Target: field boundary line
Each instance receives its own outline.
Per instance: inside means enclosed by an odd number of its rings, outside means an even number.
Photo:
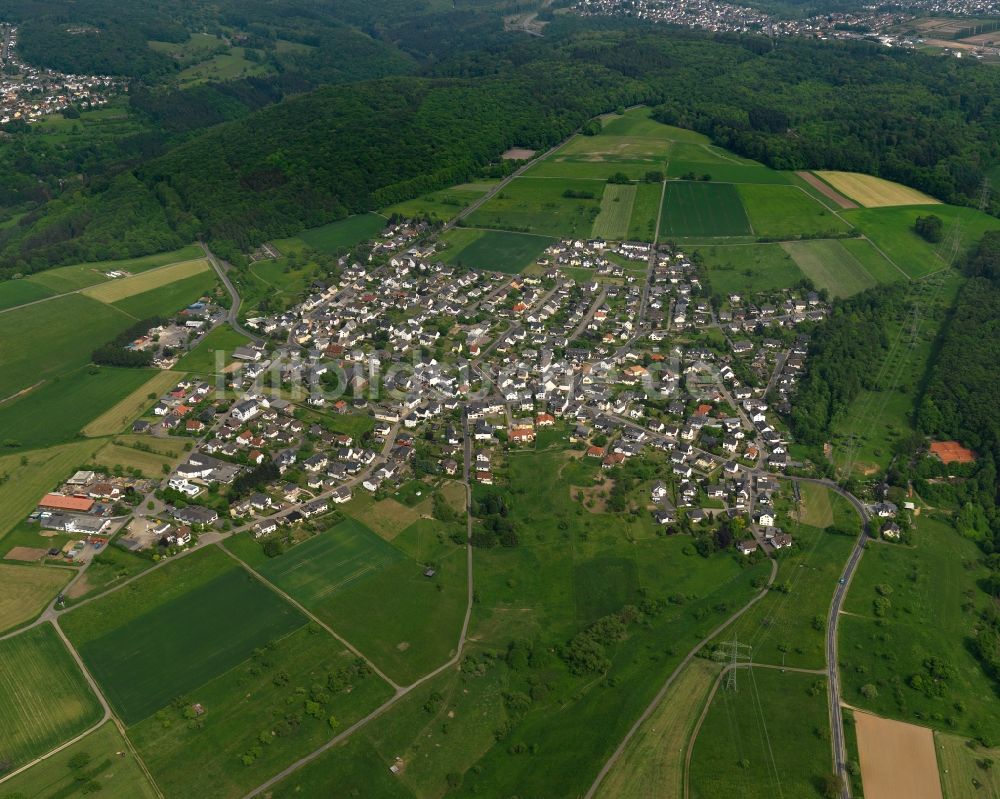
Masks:
[[[255,570],[248,564],[229,550],[220,542],[216,542],[216,546],[229,557],[238,563],[248,572],[266,587],[287,601],[299,610],[311,621],[319,625],[355,655],[364,660],[375,673],[397,692],[401,690],[401,686],[381,671],[372,660],[339,634],[331,627],[319,618],[299,602]]]

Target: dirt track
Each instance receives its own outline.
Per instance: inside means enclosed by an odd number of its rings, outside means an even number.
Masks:
[[[933,734],[930,729],[906,723],[882,718],[862,712],[855,712],[859,753],[865,799],[942,799]]]

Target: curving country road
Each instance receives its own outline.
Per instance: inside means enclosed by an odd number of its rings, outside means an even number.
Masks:
[[[239,312],[242,300],[237,290],[231,281],[227,273],[231,267],[228,263],[220,261],[203,241],[198,241],[199,245],[228,292],[232,300],[227,317],[227,322],[237,332],[255,342],[262,341],[259,336],[243,327],[239,320]]]

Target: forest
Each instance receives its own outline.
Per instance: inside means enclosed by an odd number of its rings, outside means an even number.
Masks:
[[[876,389],[875,376],[888,348],[888,326],[902,302],[903,293],[899,286],[886,286],[869,290],[836,304],[829,318],[815,330],[810,339],[808,356],[809,370],[797,388],[793,400],[789,421],[797,440],[815,446],[828,440],[831,424],[837,415],[845,410],[862,389]]]
[[[721,145],[779,168],[824,168],[864,171],[902,182],[954,203],[976,204],[984,174],[1000,160],[1000,72],[983,65],[864,44],[829,43],[655,28],[638,22],[556,15],[541,39],[502,32],[503,2],[462,2],[446,13],[426,4],[305,3],[279,14],[272,3],[191,3],[174,20],[168,0],[131,8],[117,21],[111,0],[84,0],[70,9],[44,0],[0,0],[12,18],[25,17],[24,45],[35,59],[55,50],[77,67],[87,63],[80,42],[63,48],[67,20],[94,25],[110,41],[119,22],[144,36],[171,40],[236,24],[271,67],[268,75],[180,87],[168,81],[170,70],[150,61],[132,81],[127,112],[133,132],[109,141],[85,136],[52,146],[29,130],[14,128],[0,155],[0,214],[28,213],[0,231],[0,277],[108,254],[142,255],[200,234],[229,255],[261,241],[419,195],[475,176],[511,144],[543,149],[583,126],[594,115],[639,101],[654,105],[656,119],[701,131]],[[89,67],[114,72],[114,64],[91,53]],[[114,52],[130,53],[139,43],[122,38]],[[281,39],[305,46],[278,56]],[[127,189],[128,203],[109,202],[106,197]],[[125,228],[134,231],[125,241],[115,240]]]

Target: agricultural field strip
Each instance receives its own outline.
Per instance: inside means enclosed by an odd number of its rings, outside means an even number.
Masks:
[[[179,262],[168,264],[148,270],[132,277],[86,287],[53,295],[19,305],[0,309],[0,314],[43,303],[52,300],[76,294],[82,294],[101,301],[109,302],[113,300],[103,300],[99,297],[94,297],[93,289],[118,282],[122,282],[175,267],[181,264],[192,263],[205,259],[192,259],[191,261]],[[136,293],[161,287],[174,281],[167,281],[163,283],[150,285]],[[200,273],[204,269],[199,269],[181,277]],[[116,297],[115,300],[125,297],[132,296],[132,294],[128,294],[121,297]]]

